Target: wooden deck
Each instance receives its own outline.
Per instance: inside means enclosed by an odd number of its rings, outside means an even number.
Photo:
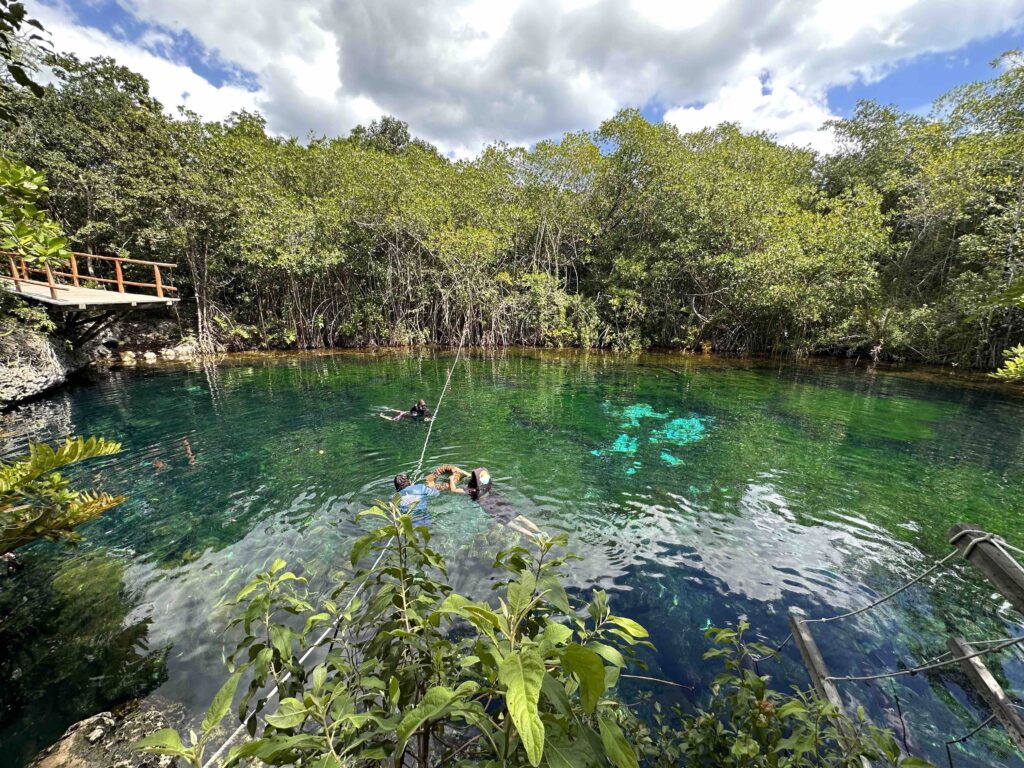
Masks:
[[[44,283],[34,282],[30,284],[22,283],[19,290],[15,290],[14,281],[8,277],[0,277],[4,289],[23,298],[42,302],[52,306],[80,309],[105,306],[125,306],[136,307],[143,304],[155,304],[169,306],[178,301],[176,298],[160,297],[149,295],[61,285],[56,286],[56,298],[52,297],[49,287]]]
[[[0,274],[0,288],[23,298],[70,310],[83,310],[94,307],[129,308],[145,305],[158,305],[169,306],[179,300],[168,295],[178,290],[165,282],[161,269],[167,270],[175,268],[175,264],[93,254],[71,253],[64,269],[29,264],[16,254],[9,253],[0,255],[6,257],[8,274]],[[152,274],[153,282],[145,282],[131,273]],[[84,273],[79,270],[79,261],[85,262],[88,270]],[[151,289],[153,293],[135,292],[127,289]]]

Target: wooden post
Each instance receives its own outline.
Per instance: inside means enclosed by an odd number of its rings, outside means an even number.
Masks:
[[[979,657],[961,661],[960,664],[968,678],[989,706],[995,716],[1004,727],[1010,738],[1018,749],[1024,750],[1024,722],[1002,688]],[[956,657],[962,657],[975,653],[975,649],[963,639],[952,637],[947,640],[947,648]]]
[[[156,295],[161,298],[164,296],[163,286],[161,277],[160,268],[158,264],[154,264],[154,273],[155,279]]]
[[[982,541],[972,547],[966,560],[977,568],[1018,611],[1024,613],[1024,572],[1017,560],[1004,553],[1000,548],[988,541]],[[984,530],[973,524],[958,523],[950,528],[949,539],[959,536],[953,544],[960,553],[965,553],[973,540],[986,534]]]
[[[45,271],[47,279],[47,283],[50,293],[52,299],[57,300],[57,291],[50,265],[47,263],[45,266]]]
[[[73,252],[70,256],[70,263],[73,280],[74,287],[80,287],[80,282],[77,262],[77,258]]]
[[[791,630],[795,641],[813,684],[818,694],[836,707],[838,711],[843,712],[842,700],[836,687],[832,681],[828,679],[830,675],[821,653],[811,633],[808,625],[798,616],[791,612],[789,617]],[[852,740],[854,736],[845,721],[838,719],[837,724],[845,737]],[[861,765],[865,768],[871,768],[870,762],[862,756]]]
[[[115,259],[114,263],[115,267],[116,277],[118,289],[119,293],[124,293],[123,275],[122,270],[121,263],[119,259]]]
[[[13,281],[17,292],[22,292],[21,283],[17,267],[12,254],[8,254],[8,260],[11,271]]]
[[[21,276],[23,280],[29,280],[28,268],[25,260],[23,256],[20,258]]]

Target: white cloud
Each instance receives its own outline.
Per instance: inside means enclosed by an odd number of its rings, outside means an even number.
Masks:
[[[234,111],[256,109],[256,94],[242,87],[234,85],[214,86],[187,66],[162,57],[155,52],[166,47],[167,37],[155,32],[148,35],[139,45],[123,42],[99,30],[74,24],[61,9],[40,6],[32,10],[51,34],[55,49],[72,52],[84,59],[99,56],[111,56],[123,65],[146,76],[150,84],[150,92],[172,113],[180,104],[210,119],[222,119]]]
[[[722,87],[707,105],[675,108],[667,111],[663,120],[676,125],[682,132],[692,132],[724,122],[739,123],[746,131],[761,131],[775,134],[781,141],[798,146],[808,146],[821,152],[833,150],[834,142],[831,132],[822,128],[823,124],[833,117],[821,91],[802,92],[794,86],[776,83],[767,78],[751,75]]]
[[[151,29],[135,45],[77,24],[71,9],[37,5],[58,46],[85,55],[110,54],[151,79],[158,98],[173,106],[187,90],[190,107],[211,118],[241,106],[260,108],[272,130],[302,136],[311,131],[335,135],[386,112],[408,121],[413,131],[461,157],[496,139],[521,144],[598,124],[618,107],[654,102],[667,106],[667,119],[688,130],[731,119],[747,129],[771,131],[786,141],[827,149],[830,139],[818,129],[831,116],[826,97],[828,88],[881,78],[899,64],[922,54],[954,51],[979,38],[1019,28],[1024,20],[1024,0],[795,0],[770,4],[757,0],[630,0],[505,0],[266,0],[116,0]],[[169,61],[167,32],[189,32],[215,59],[254,74],[258,89],[253,93],[241,85],[212,86],[179,62]]]

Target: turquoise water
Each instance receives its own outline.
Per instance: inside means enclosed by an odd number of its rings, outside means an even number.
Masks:
[[[490,467],[498,490],[544,530],[566,530],[584,560],[574,566],[573,585],[611,589],[614,609],[647,625],[659,650],[650,656],[651,674],[698,687],[682,701],[691,704],[717,670],[703,665],[703,625],[749,620],[762,640],[775,643],[786,637],[789,609],[820,617],[867,603],[948,552],[945,532],[954,521],[977,521],[1024,547],[1020,500],[1024,497],[1024,399],[989,385],[840,366],[706,360],[666,355],[633,357],[515,351],[495,357],[472,354],[457,367],[427,454],[427,462]],[[0,416],[5,451],[16,450],[27,438],[56,439],[69,432],[99,434],[124,442],[124,454],[90,464],[80,477],[130,500],[83,530],[87,541],[75,550],[43,545],[24,553],[25,570],[0,585],[0,765],[21,766],[76,720],[141,694],[181,705],[193,715],[205,709],[222,678],[224,595],[279,554],[322,585],[344,572],[355,512],[390,491],[393,474],[416,466],[426,425],[377,418],[381,406],[408,407],[420,395],[434,405],[453,354],[343,353],[329,355],[241,357],[216,367],[125,368]],[[874,612],[815,629],[833,674],[860,674],[912,665],[944,652],[946,634],[985,639],[1014,631],[1018,617],[970,570],[958,564]],[[898,695],[911,749],[945,765],[944,740],[964,734],[988,715],[957,671],[945,670],[880,684],[843,684],[842,693],[903,734],[894,699]],[[441,497],[430,502],[434,542],[448,557],[456,589],[483,594],[493,551],[517,539],[464,497]],[[957,753],[957,766],[1020,765],[998,727],[983,730]],[[765,666],[779,688],[807,682],[795,648],[786,647],[782,662]],[[1008,689],[1024,693],[1024,663],[1009,651],[990,662]]]

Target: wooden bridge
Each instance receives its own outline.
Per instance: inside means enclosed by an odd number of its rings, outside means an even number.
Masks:
[[[142,305],[171,305],[179,300],[171,295],[178,290],[165,282],[162,270],[175,269],[176,264],[128,258],[79,253],[71,253],[64,270],[55,269],[48,265],[33,265],[17,254],[5,253],[9,273],[0,275],[0,287],[21,297],[72,311],[95,307],[130,308]],[[145,281],[140,277],[126,280],[126,271],[131,278],[145,273],[152,276],[152,282]],[[153,293],[141,293],[125,288],[147,290]],[[80,262],[87,266],[84,274],[80,269]],[[116,290],[105,288],[109,285],[116,286]]]

